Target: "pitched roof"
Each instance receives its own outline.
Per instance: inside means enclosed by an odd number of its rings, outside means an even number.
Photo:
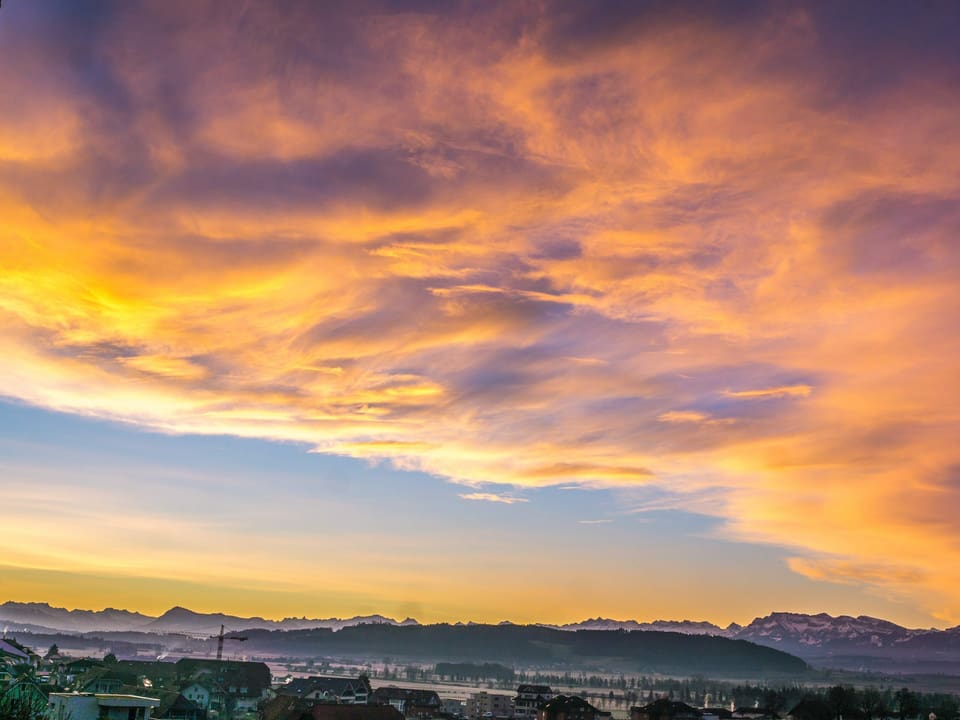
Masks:
[[[733,717],[764,718],[777,718],[780,716],[774,712],[767,709],[752,707],[738,707],[732,712]]]
[[[314,706],[309,710],[313,720],[402,720],[403,716],[397,709],[389,705],[345,705],[319,704]]]
[[[434,705],[439,706],[441,703],[438,695],[435,691],[401,688],[392,686],[378,688],[372,693],[376,701],[383,702],[394,700],[402,700],[415,705]]]
[[[196,675],[203,673],[209,673],[222,676],[224,685],[230,687],[247,688],[246,696],[251,697],[259,696],[263,690],[270,687],[271,675],[270,669],[265,663],[257,662],[223,661],[219,663],[215,660],[188,658],[184,658],[176,662],[177,675],[182,680],[194,679]]]
[[[402,720],[403,716],[394,707],[387,705],[350,705],[318,703],[301,698],[279,695],[262,706],[261,716],[263,720]]]
[[[358,694],[370,694],[372,691],[370,687],[369,680],[362,676],[357,678],[320,676],[314,676],[307,678],[298,678],[278,689],[279,694],[290,696],[301,697],[320,691],[326,694],[332,694],[339,697]]]
[[[286,696],[296,697],[300,697],[309,693],[310,689],[312,688],[312,684],[309,678],[296,678],[277,689],[278,694]]]
[[[631,712],[636,712],[659,716],[666,716],[671,717],[679,715],[684,716],[700,716],[704,713],[696,708],[685,703],[667,698],[660,698],[644,706],[631,708]]]
[[[554,713],[586,712],[600,713],[600,711],[585,700],[578,696],[557,695],[553,698],[542,705],[539,709],[544,710],[548,713]]]
[[[0,639],[0,655],[8,655],[28,663],[30,656],[21,645],[14,640],[8,639]]]
[[[191,712],[200,709],[198,705],[193,701],[187,698],[182,694],[178,694],[177,696],[167,709],[168,713],[170,711]]]

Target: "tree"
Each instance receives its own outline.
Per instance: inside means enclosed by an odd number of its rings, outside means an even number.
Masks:
[[[59,655],[59,649],[57,644],[53,643],[48,650],[44,658],[50,658]]]
[[[856,693],[854,689],[838,685],[830,688],[827,694],[827,699],[836,720],[841,720],[844,715],[849,715],[856,709],[855,698]]]
[[[859,709],[865,720],[873,720],[873,718],[881,718],[886,714],[887,710],[883,701],[883,697],[879,690],[867,687],[863,690],[859,697]]]
[[[918,695],[907,688],[902,688],[895,693],[894,699],[900,720],[916,717],[921,710]]]
[[[10,667],[10,671],[13,677],[20,679],[21,678],[26,678],[33,679],[35,676],[35,670],[34,666],[28,663],[19,663]]]
[[[42,716],[42,712],[37,712],[29,703],[18,700],[4,702],[0,702],[0,720],[39,720]]]
[[[103,662],[106,664],[117,664],[118,660],[115,654],[109,651],[103,658]]]
[[[786,700],[786,695],[783,689],[765,688],[762,694],[762,709],[774,713],[778,712],[783,706]]]
[[[955,720],[960,712],[960,706],[954,696],[938,696],[931,708],[931,712],[933,712],[938,720]]]

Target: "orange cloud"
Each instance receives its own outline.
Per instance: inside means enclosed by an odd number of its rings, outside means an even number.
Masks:
[[[800,385],[782,386],[752,390],[730,391],[724,391],[725,397],[748,399],[781,398],[782,397],[806,397],[810,395],[813,389],[808,385]]]

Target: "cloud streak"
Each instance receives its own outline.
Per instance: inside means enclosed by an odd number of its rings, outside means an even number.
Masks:
[[[525,503],[529,501],[525,498],[521,498],[493,493],[479,492],[474,493],[460,494],[460,497],[466,500],[478,501],[495,503],[508,504]]]

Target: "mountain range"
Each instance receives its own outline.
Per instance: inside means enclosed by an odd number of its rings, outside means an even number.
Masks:
[[[910,629],[878,618],[775,612],[742,626],[734,623],[724,628],[708,622],[659,620],[651,622],[621,621],[599,617],[565,625],[539,625],[546,628],[569,631],[587,630],[672,632],[688,635],[707,635],[747,641],[793,654],[817,666],[867,670],[895,671],[926,669],[937,672],[960,664],[960,626],[948,629]],[[0,605],[0,626],[7,630],[36,632],[53,631],[80,633],[99,632],[136,632],[156,634],[216,635],[222,625],[231,630],[279,630],[290,631],[322,628],[338,631],[344,628],[368,624],[399,626],[419,626],[411,617],[401,621],[380,615],[320,619],[296,618],[273,620],[256,617],[242,617],[220,613],[204,614],[176,606],[158,617],[110,608],[100,611],[74,610],[52,607],[46,603],[7,602]]]
[[[139,632],[159,634],[176,633],[195,635],[213,635],[219,632],[222,625],[231,630],[263,629],[274,630],[298,630],[320,628],[337,629],[363,624],[417,625],[417,621],[410,619],[399,621],[379,615],[358,616],[346,619],[332,618],[325,619],[291,618],[272,620],[259,617],[242,617],[220,613],[199,613],[179,606],[171,608],[158,617],[111,608],[100,611],[76,610],[54,607],[46,603],[23,603],[8,601],[0,605],[0,626],[7,625],[8,629],[35,632],[55,631],[84,633],[93,632]]]
[[[778,649],[800,657],[817,666],[858,670],[930,672],[955,671],[960,668],[960,626],[947,629],[910,629],[888,621],[867,616],[833,616],[823,613],[813,615],[787,612],[776,612],[757,618],[744,627],[734,623],[725,628],[706,622],[678,621],[658,621],[642,623],[598,618],[561,626],[564,630],[580,630],[585,629],[669,631],[687,634],[707,634],[742,640]]]

